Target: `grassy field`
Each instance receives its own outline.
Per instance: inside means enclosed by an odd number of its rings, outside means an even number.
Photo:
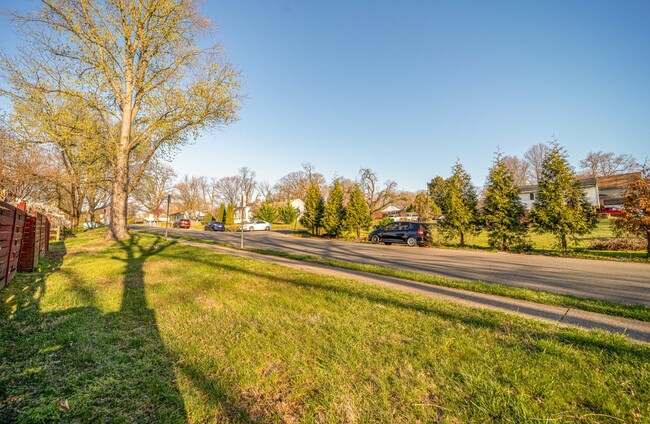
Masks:
[[[642,422],[650,419],[650,346],[628,342],[623,336],[563,328],[493,312],[472,309],[453,304],[185,246],[143,234],[127,242],[104,245],[100,231],[92,231],[53,245],[53,251],[36,273],[22,274],[0,293],[0,422],[406,422],[609,422]]]

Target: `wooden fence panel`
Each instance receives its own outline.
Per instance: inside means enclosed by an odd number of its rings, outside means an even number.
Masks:
[[[35,263],[35,259],[38,255],[38,251],[35,249],[37,217],[30,215],[26,215],[24,228],[24,232],[21,246],[18,267],[18,272],[29,272],[33,270]]]
[[[13,206],[4,202],[0,202],[0,289],[4,287],[15,275],[18,270],[18,266],[21,244],[23,236],[25,217],[26,215],[24,211],[17,209]]]

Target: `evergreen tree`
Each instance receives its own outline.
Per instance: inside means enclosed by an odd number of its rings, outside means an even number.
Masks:
[[[307,191],[305,201],[305,210],[300,220],[302,226],[310,230],[315,235],[319,234],[322,223],[321,224],[323,213],[324,203],[320,188],[317,184],[311,184]]]
[[[255,213],[255,217],[262,220],[272,223],[276,222],[278,214],[278,211],[276,207],[265,201],[261,205],[257,212]]]
[[[208,213],[204,215],[203,219],[201,220],[201,224],[204,225],[205,225],[209,222],[213,221],[214,219],[211,213],[208,212]]]
[[[217,220],[225,223],[226,221],[226,208],[224,204],[222,203],[221,202],[217,215]]]
[[[231,203],[229,203],[226,209],[225,214],[225,219],[224,221],[225,225],[234,225],[235,216],[234,205]]]
[[[519,196],[519,192],[516,186],[514,177],[499,152],[497,156],[487,178],[483,211],[483,217],[488,233],[488,242],[490,246],[505,251],[515,248],[524,248],[526,243],[527,226],[524,221],[525,213],[525,208]]]
[[[426,222],[440,215],[441,211],[440,207],[435,203],[427,193],[422,192],[417,194],[412,205],[412,211],[418,214],[418,218],[419,222]]]
[[[352,189],[346,212],[345,227],[350,230],[355,231],[357,238],[360,238],[360,229],[367,229],[371,223],[370,211],[363,194],[358,184],[355,184]]]
[[[448,238],[460,236],[460,246],[465,246],[465,236],[469,233],[477,232],[479,228],[478,211],[478,201],[475,187],[471,183],[471,178],[458,161],[452,168],[452,176],[446,180],[443,185],[443,195],[441,208],[445,218],[438,223],[444,235]]]
[[[299,214],[296,210],[291,203],[289,196],[287,196],[287,202],[279,211],[280,220],[286,224],[291,224],[295,222]]]
[[[530,219],[536,231],[542,233],[550,233],[556,236],[558,244],[563,253],[567,251],[568,237],[577,242],[577,236],[590,233],[596,223],[596,215],[588,201],[579,181],[574,178],[573,170],[567,160],[565,150],[556,143],[554,143],[544,158],[538,183],[539,189],[530,214]]]
[[[322,225],[327,235],[338,237],[342,234],[345,226],[345,218],[344,193],[338,180],[338,179],[334,181],[329,193],[329,197],[324,208],[322,223]]]

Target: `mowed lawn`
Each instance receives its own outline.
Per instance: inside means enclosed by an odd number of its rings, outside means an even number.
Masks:
[[[0,331],[0,422],[327,422],[401,422],[648,422],[650,418],[650,345],[629,342],[622,336],[558,327],[505,314],[474,309],[399,292],[176,244],[146,235],[138,235],[128,242],[104,244],[101,231],[90,231],[55,245],[38,272],[21,275],[0,293],[2,324]]]

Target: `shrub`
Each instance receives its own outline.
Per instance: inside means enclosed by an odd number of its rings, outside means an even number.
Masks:
[[[618,238],[604,238],[594,239],[591,244],[590,249],[595,250],[625,251],[638,251],[645,250],[646,246],[644,240],[639,238],[628,238],[620,237]]]

